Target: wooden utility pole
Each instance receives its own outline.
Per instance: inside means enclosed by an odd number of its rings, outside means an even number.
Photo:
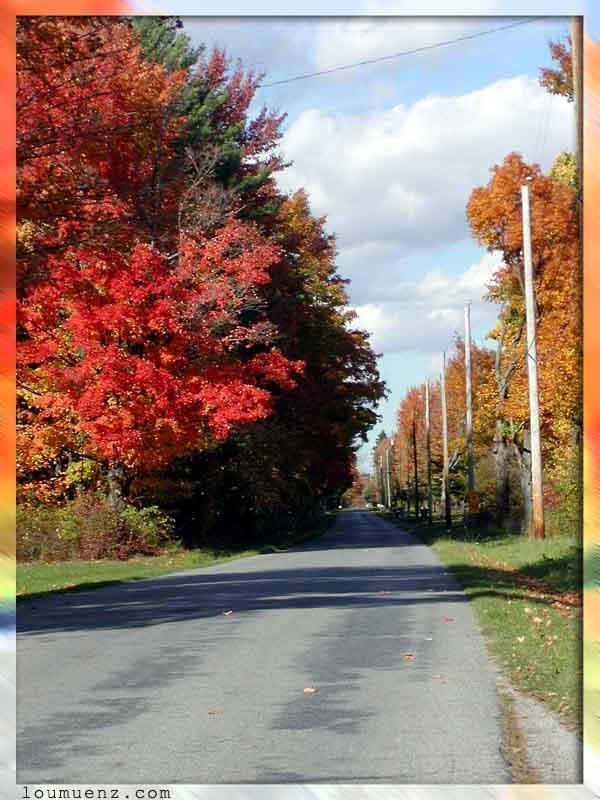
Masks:
[[[583,16],[573,16],[571,24],[571,47],[575,112],[576,142],[577,184],[577,197],[579,206],[582,200],[583,174]]]
[[[466,517],[468,521],[473,494],[475,490],[474,471],[473,444],[472,417],[472,383],[471,360],[471,336],[470,313],[470,302],[465,304],[465,350],[464,354],[465,366],[466,410],[466,439],[467,461],[467,512]]]
[[[413,411],[412,428],[413,450],[414,478],[414,486],[415,508],[415,516],[418,521],[419,518],[419,498],[418,475],[417,443],[416,436],[416,421],[415,414]]]
[[[432,493],[431,449],[430,418],[429,381],[430,380],[426,380],[425,387],[425,410],[426,432],[427,464],[427,474],[428,490],[427,494],[428,510],[428,523],[432,525],[433,498]]]
[[[446,357],[444,352],[442,356],[441,391],[442,421],[443,447],[443,463],[442,490],[444,499],[445,519],[446,528],[451,528],[451,502],[449,490],[449,467],[447,409],[445,376],[446,370]]]
[[[544,520],[542,463],[539,410],[536,332],[536,306],[534,290],[530,222],[530,210],[529,181],[521,187],[523,228],[523,246],[527,341],[527,357],[531,451],[532,509],[530,535],[536,538],[545,538]]]

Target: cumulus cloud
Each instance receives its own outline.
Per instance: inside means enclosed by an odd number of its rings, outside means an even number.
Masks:
[[[400,255],[461,240],[468,235],[464,209],[472,188],[488,181],[490,167],[516,149],[528,160],[540,160],[546,168],[553,154],[572,145],[572,109],[564,98],[549,96],[531,76],[500,80],[480,90],[457,96],[429,95],[411,105],[398,105],[390,109],[359,114],[328,114],[312,108],[303,112],[287,130],[281,146],[285,157],[295,162],[280,178],[282,187],[288,191],[304,185],[318,214],[329,213],[330,228],[338,234],[341,248],[364,247],[370,243],[395,243]]]
[[[406,351],[436,352],[450,347],[455,331],[462,335],[465,302],[472,301],[471,315],[473,328],[484,332],[491,327],[498,309],[483,300],[487,286],[494,272],[501,264],[500,253],[485,253],[480,260],[458,275],[442,269],[428,271],[419,281],[407,282],[395,286],[387,301],[362,303],[356,306],[357,324],[371,333],[373,346],[378,351],[387,354]]]

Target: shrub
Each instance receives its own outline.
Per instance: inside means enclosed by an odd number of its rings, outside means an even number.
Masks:
[[[103,495],[83,493],[72,501],[58,508],[24,507],[17,509],[17,556],[20,561],[44,560],[49,561],[76,559],[92,560],[101,559],[124,559],[134,554],[155,555],[173,535],[173,521],[156,507],[137,509],[131,506],[117,508],[111,505]]]
[[[73,538],[71,530],[63,524],[64,510],[60,509],[37,507],[17,507],[17,557],[18,561],[51,560],[66,560],[78,557],[79,551],[79,544],[78,537]]]

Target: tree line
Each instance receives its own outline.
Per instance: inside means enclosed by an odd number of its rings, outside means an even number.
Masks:
[[[262,76],[231,62],[224,50],[193,46],[177,18],[21,17],[17,18],[18,498],[21,509],[60,508],[85,495],[111,508],[158,508],[176,518],[180,534],[188,544],[258,536],[315,513],[351,485],[355,449],[377,419],[375,408],[385,391],[367,333],[355,327],[342,276],[335,269],[336,245],[322,218],[313,216],[305,190],[284,195],[275,179],[286,167],[278,148],[285,116],[265,108],[250,113]]]

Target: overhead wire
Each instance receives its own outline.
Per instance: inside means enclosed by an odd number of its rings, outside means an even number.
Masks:
[[[484,30],[428,45],[424,45],[413,49],[338,66],[323,70],[298,75],[274,81],[259,84],[257,88],[267,88],[347,70],[412,55],[489,35],[549,18],[545,16],[537,16],[518,21],[494,28]]]

